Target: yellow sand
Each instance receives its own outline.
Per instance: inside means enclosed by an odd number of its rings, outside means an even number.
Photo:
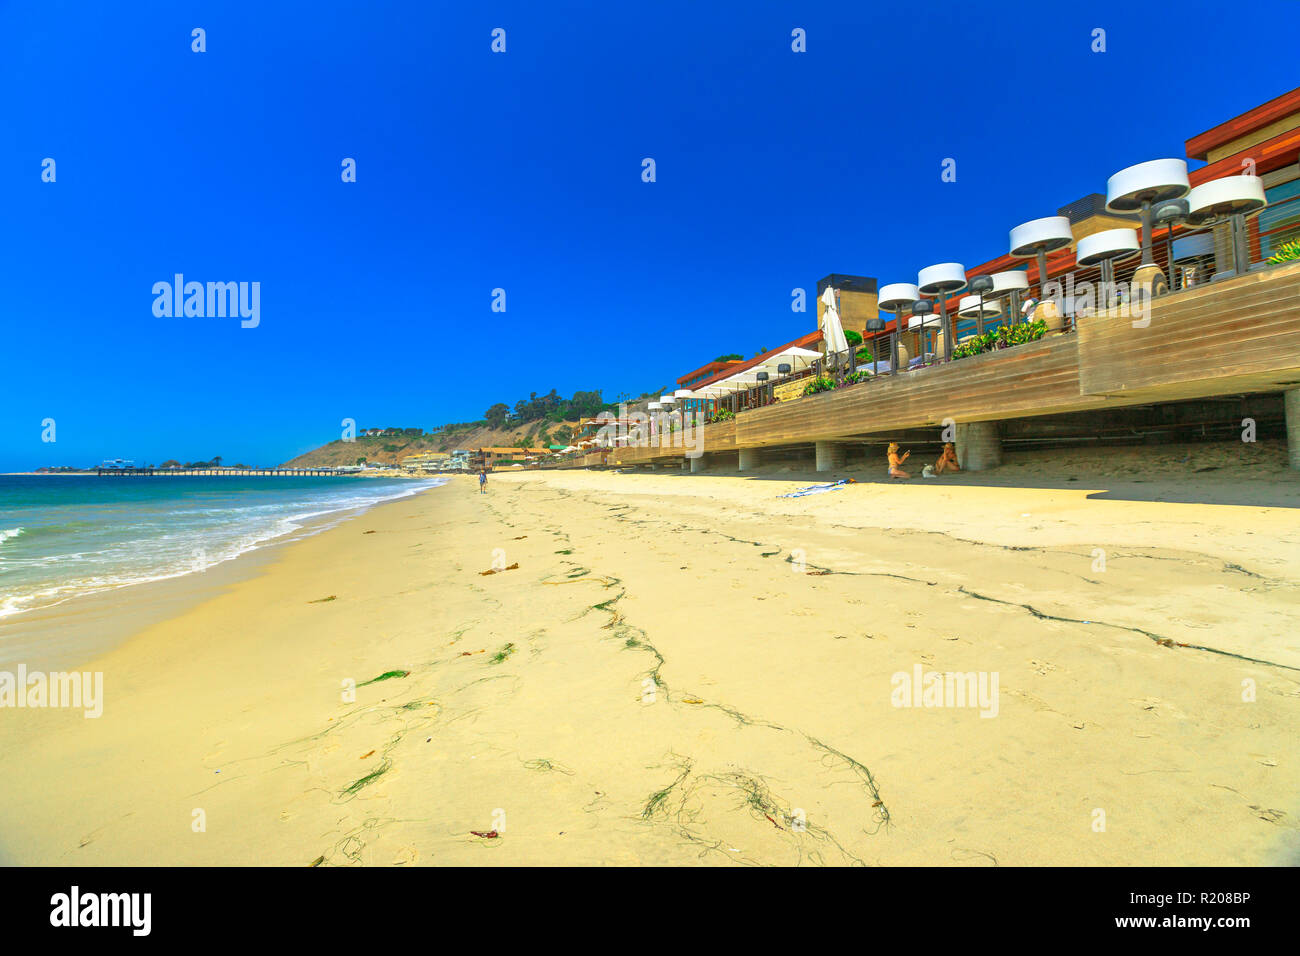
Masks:
[[[1266,864],[1300,859],[1296,726],[1300,726],[1299,523],[1295,509],[1088,498],[1107,485],[1085,481],[1064,490],[992,487],[967,474],[945,482],[857,485],[802,499],[777,496],[809,482],[769,468],[760,477],[562,472],[493,475],[486,497],[465,477],[291,545],[256,576],[181,616],[150,628],[87,668],[105,672],[105,716],[93,721],[69,711],[0,711],[0,850],[13,862],[67,864],[738,864]],[[926,671],[997,673],[1000,691],[996,718],[970,708],[893,707],[892,674]],[[1260,478],[1261,503],[1294,493],[1290,477]],[[343,686],[396,670],[410,673],[360,687],[349,704]],[[519,568],[482,576],[495,563]]]

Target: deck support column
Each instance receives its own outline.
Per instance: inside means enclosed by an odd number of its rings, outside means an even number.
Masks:
[[[738,471],[748,471],[753,469],[759,465],[761,461],[761,449],[757,448],[741,448],[739,452]]]
[[[828,441],[816,441],[815,450],[816,472],[826,472],[843,467],[845,456],[843,443]]]
[[[690,471],[692,474],[705,471],[707,467],[705,455],[703,455],[689,459]]]
[[[1284,392],[1284,403],[1289,466],[1294,469],[1300,470],[1300,388],[1294,388]]]
[[[956,424],[956,451],[959,465],[963,470],[978,471],[996,467],[1002,463],[1002,451],[997,422],[971,422]]]

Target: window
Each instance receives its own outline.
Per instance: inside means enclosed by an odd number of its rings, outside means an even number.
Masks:
[[[1300,238],[1300,178],[1265,190],[1269,206],[1257,217],[1257,227],[1259,231],[1261,259],[1268,259],[1283,243]]]

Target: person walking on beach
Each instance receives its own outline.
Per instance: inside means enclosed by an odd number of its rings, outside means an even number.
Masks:
[[[484,494],[486,490],[486,482],[487,480],[486,469],[480,471],[479,476],[480,493]]]

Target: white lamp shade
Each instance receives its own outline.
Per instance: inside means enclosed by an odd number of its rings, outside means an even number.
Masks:
[[[1229,216],[1235,214],[1248,214],[1262,210],[1267,204],[1263,184],[1257,176],[1233,175],[1204,183],[1191,189],[1187,196],[1189,207],[1189,218],[1202,220]]]
[[[661,404],[666,405],[670,405],[674,403],[675,399],[673,395],[662,395],[659,400]]]
[[[674,398],[693,398],[693,392],[689,389],[679,389],[674,392]]]
[[[1050,251],[1063,248],[1073,242],[1073,238],[1068,217],[1062,216],[1052,216],[1038,219],[1023,223],[1010,231],[1010,255],[1019,258],[1027,258],[1035,256],[1039,250]]]
[[[878,295],[878,309],[889,312],[896,312],[908,306],[922,297],[916,285],[908,283],[893,283],[880,287]]]
[[[1143,201],[1156,202],[1185,196],[1190,188],[1185,161],[1180,159],[1160,159],[1142,163],[1123,169],[1110,177],[1107,186],[1107,210],[1114,212],[1131,212],[1141,208]]]
[[[991,274],[994,285],[990,295],[995,296],[1004,295],[1015,289],[1026,290],[1030,287],[1026,270],[1015,269]]]
[[[966,286],[967,282],[964,266],[959,263],[950,262],[933,265],[920,270],[918,274],[918,288],[923,295],[936,295],[954,292]]]
[[[1118,228],[1095,233],[1079,240],[1076,255],[1076,263],[1081,266],[1091,266],[1108,259],[1122,259],[1138,253],[1141,247],[1137,231],[1131,228]]]
[[[975,318],[979,316],[982,308],[984,317],[999,315],[1002,311],[1000,305],[994,300],[985,298],[981,307],[981,299],[979,295],[966,295],[959,302],[958,315],[963,318]]]
[[[647,404],[647,410],[652,411],[656,411],[662,408],[661,404],[657,402],[651,402]]]
[[[909,316],[907,326],[908,330],[918,329],[924,327],[930,328],[939,327],[940,315],[932,313],[924,316],[918,315]]]

